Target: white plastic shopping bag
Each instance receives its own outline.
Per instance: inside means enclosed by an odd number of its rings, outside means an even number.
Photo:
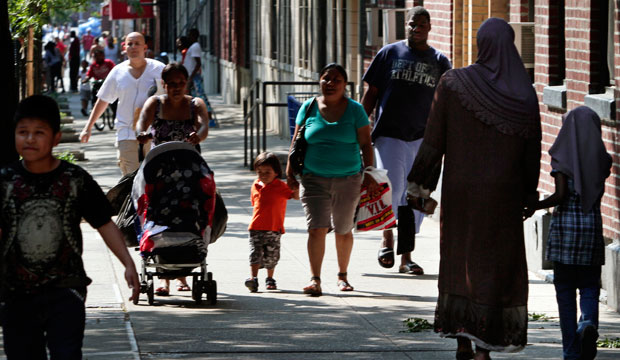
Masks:
[[[392,195],[391,184],[387,175],[387,170],[383,169],[377,169],[373,167],[367,167],[364,171],[364,176],[372,176],[379,185],[381,190],[379,195],[375,197],[371,197],[368,193],[366,187],[362,187],[360,196],[360,200],[355,219],[356,231],[382,230],[391,228],[396,225],[396,219],[393,212],[392,205]]]

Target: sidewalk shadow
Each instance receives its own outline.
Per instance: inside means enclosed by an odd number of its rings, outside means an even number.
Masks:
[[[399,273],[389,274],[366,273],[362,273],[361,276],[364,277],[370,277],[390,279],[408,279],[425,280],[429,280],[438,281],[438,274],[427,274],[421,275],[403,274]]]

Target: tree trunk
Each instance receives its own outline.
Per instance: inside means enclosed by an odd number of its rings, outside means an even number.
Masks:
[[[30,27],[28,32],[27,45],[26,71],[27,81],[27,96],[31,96],[34,95],[35,84],[34,79],[34,31],[33,27]]]

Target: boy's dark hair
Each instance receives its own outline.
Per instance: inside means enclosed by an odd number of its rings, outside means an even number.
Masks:
[[[55,134],[60,131],[60,113],[59,108],[56,102],[53,98],[43,95],[33,95],[21,101],[18,105],[14,118],[15,125],[21,120],[25,118],[36,118],[41,120],[47,122]]]
[[[105,53],[103,49],[98,48],[93,51],[93,56],[95,56],[101,54],[105,55]]]
[[[52,41],[48,41],[44,46],[44,49],[50,51],[54,51],[55,46],[56,48],[56,43]]]
[[[411,19],[412,17],[421,16],[425,16],[430,23],[431,21],[430,14],[424,7],[420,6],[417,6],[410,9],[407,14],[407,20]]]
[[[178,38],[183,48],[186,49],[191,45],[189,42],[189,38],[186,36],[181,36]]]
[[[167,82],[168,78],[174,73],[177,72],[181,74],[185,77],[186,81],[189,77],[189,75],[187,69],[181,64],[176,62],[172,62],[174,63],[167,64],[164,68],[161,75],[163,82]]]
[[[193,38],[198,39],[200,34],[199,35],[199,30],[197,28],[193,28],[188,31],[188,36],[189,38]]]
[[[335,63],[331,63],[324,66],[319,73],[319,78],[321,77],[331,69],[335,69],[343,76],[345,83],[348,82],[348,76],[346,71],[342,65]]]
[[[278,179],[282,177],[282,169],[280,161],[276,155],[270,152],[263,152],[258,155],[255,160],[253,166],[256,170],[258,166],[269,165],[274,171],[277,175]]]

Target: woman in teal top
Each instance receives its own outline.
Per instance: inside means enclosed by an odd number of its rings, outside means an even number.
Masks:
[[[341,291],[350,291],[354,290],[347,280],[347,270],[353,244],[352,230],[354,223],[354,215],[359,200],[362,183],[361,170],[374,162],[368,118],[361,104],[344,96],[348,76],[342,66],[333,63],[324,67],[320,73],[320,86],[322,95],[316,98],[316,103],[310,100],[303,104],[297,116],[294,139],[307,113],[305,136],[308,143],[301,180],[300,197],[305,211],[308,229],[308,252],[312,278],[309,284],[304,289],[304,293],[316,296],[322,295],[320,276],[325,249],[325,241],[328,230],[334,230],[339,270],[338,277],[338,286]],[[294,191],[299,185],[291,168],[287,166],[287,182]],[[365,178],[364,185],[368,186],[371,193],[376,192],[377,186],[370,176]]]
[[[304,103],[297,116],[296,123],[300,126],[307,111],[311,113],[306,122],[306,128],[305,137],[309,144],[305,160],[303,173],[330,178],[336,178],[354,175],[360,173],[361,166],[360,149],[357,130],[369,125],[368,118],[361,104],[346,97],[345,110],[341,117],[336,122],[329,122],[322,116],[316,105],[308,109],[312,101],[310,100]]]

